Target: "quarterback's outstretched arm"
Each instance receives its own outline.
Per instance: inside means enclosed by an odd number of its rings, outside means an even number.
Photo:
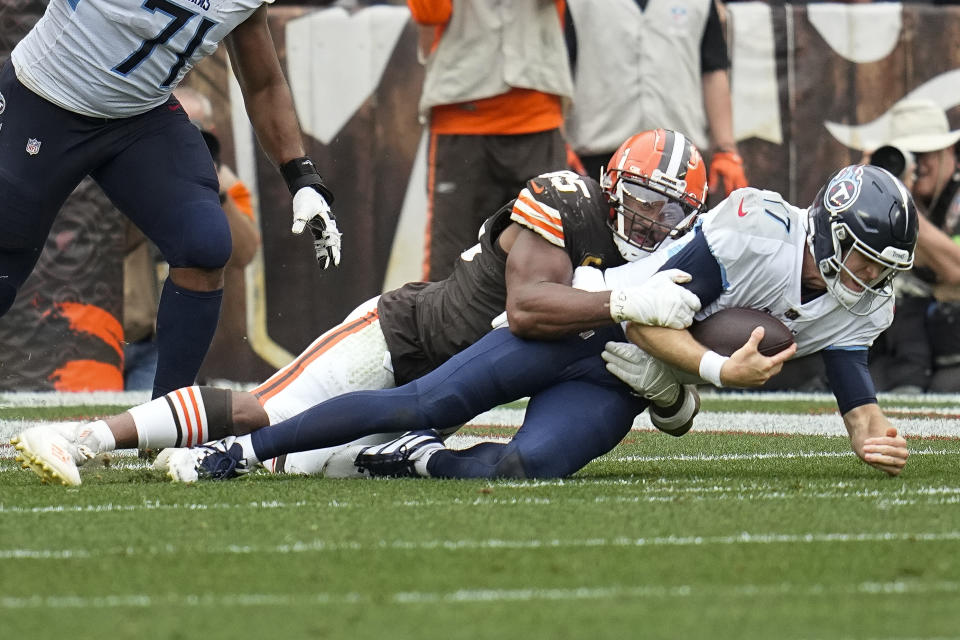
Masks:
[[[897,475],[904,469],[908,456],[907,443],[884,415],[874,400],[846,409],[848,398],[858,403],[865,393],[870,394],[873,390],[858,383],[848,383],[863,376],[845,375],[841,377],[850,385],[839,390],[838,397],[844,423],[850,438],[853,451],[867,464],[890,475]],[[693,338],[688,331],[636,325],[631,324],[627,331],[627,337],[651,355],[686,372],[697,375],[700,359],[707,349]],[[756,350],[763,335],[763,329],[758,327],[744,346],[733,354],[720,371],[725,386],[758,387],[781,369],[784,361],[796,352],[796,345],[771,357],[764,356]],[[847,352],[840,352],[827,359],[828,371],[844,360]],[[626,371],[629,367],[629,363],[621,359],[617,364]]]
[[[907,442],[890,423],[875,402],[859,406],[843,414],[843,421],[850,437],[852,447],[857,456],[870,466],[894,476],[899,475],[905,466],[908,456]]]

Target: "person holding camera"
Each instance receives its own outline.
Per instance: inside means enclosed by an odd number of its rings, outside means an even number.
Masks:
[[[898,280],[896,317],[892,326],[878,341],[872,354],[871,368],[881,389],[901,391],[959,392],[960,387],[960,288],[955,284],[960,266],[960,246],[950,244],[932,229],[922,229],[917,261],[925,264]],[[944,110],[931,100],[911,99],[901,101],[891,111],[889,144],[877,148],[871,155],[871,163],[887,169],[899,177],[910,190],[920,210],[932,227],[942,230],[960,245],[960,163],[956,152],[960,130],[951,130]],[[926,261],[920,247],[926,244]]]

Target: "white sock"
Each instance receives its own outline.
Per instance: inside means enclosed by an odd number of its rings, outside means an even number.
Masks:
[[[166,395],[130,409],[137,431],[139,449],[174,447],[190,447],[209,441],[207,420],[202,398],[198,385],[176,390]]]
[[[116,441],[112,432],[105,421],[99,420],[80,426],[77,431],[76,438],[78,444],[85,445],[95,454],[110,451],[116,449]]]
[[[260,462],[255,455],[251,436],[249,434],[235,437],[234,443],[237,443],[241,445],[244,458],[249,466],[257,465]]]
[[[427,469],[427,464],[430,458],[438,451],[445,449],[444,445],[436,444],[423,446],[424,451],[414,460],[414,469],[421,477],[431,477]]]

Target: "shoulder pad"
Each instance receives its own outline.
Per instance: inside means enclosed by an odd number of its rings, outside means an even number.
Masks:
[[[585,211],[595,211],[596,204],[602,201],[602,191],[596,181],[570,171],[558,171],[540,175],[528,181],[515,202],[510,219],[533,231],[548,241],[560,247],[566,247],[565,225],[576,225]]]

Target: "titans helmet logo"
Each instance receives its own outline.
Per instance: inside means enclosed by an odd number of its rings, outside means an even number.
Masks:
[[[824,205],[827,210],[833,213],[839,213],[847,209],[858,199],[862,186],[862,167],[857,166],[847,168],[832,179],[827,187],[824,197]]]

